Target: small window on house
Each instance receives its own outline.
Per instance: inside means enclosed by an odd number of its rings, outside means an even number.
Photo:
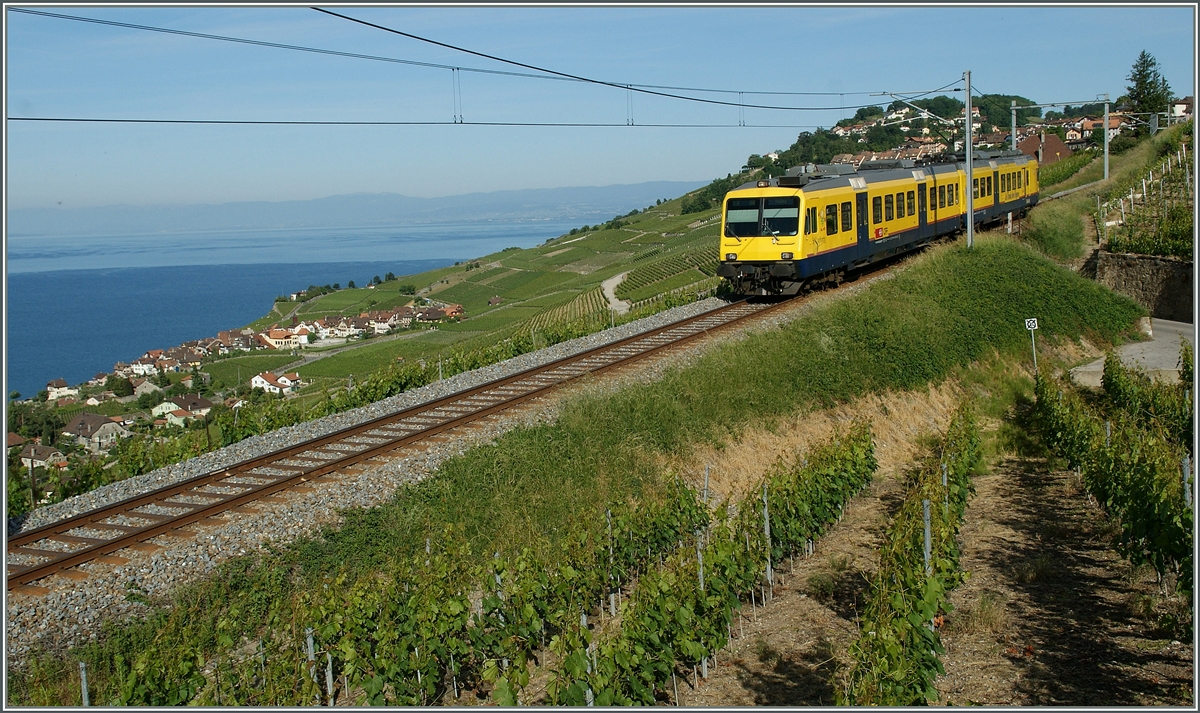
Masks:
[[[847,232],[853,230],[852,207],[852,203],[848,201],[841,203],[841,227],[843,232]]]
[[[826,233],[829,235],[835,235],[838,231],[838,205],[836,204],[831,204],[826,207]]]
[[[884,197],[884,202],[885,206],[884,211],[884,217],[886,221],[890,221],[894,219],[894,198],[890,193]]]
[[[872,220],[873,224],[880,224],[883,220],[883,216],[882,197],[877,196],[872,199]]]
[[[915,195],[914,191],[908,191],[906,195],[907,211],[910,216],[916,214],[915,205]]]
[[[902,192],[896,194],[896,204],[897,218],[902,218],[906,215],[905,211],[904,194]]]
[[[946,186],[938,186],[938,208],[945,208],[947,204],[946,201]]]

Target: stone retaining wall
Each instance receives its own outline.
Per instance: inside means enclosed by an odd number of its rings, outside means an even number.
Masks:
[[[1149,310],[1152,317],[1174,321],[1193,323],[1193,263],[1180,259],[1108,252],[1103,250],[1097,250],[1095,256],[1095,280],[1116,292],[1131,298]]]

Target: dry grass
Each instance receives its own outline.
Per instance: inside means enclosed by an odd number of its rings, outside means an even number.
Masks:
[[[951,414],[961,401],[961,390],[955,383],[945,382],[922,391],[892,392],[867,396],[850,403],[819,411],[802,411],[776,420],[770,427],[745,431],[737,442],[718,448],[707,445],[698,446],[688,457],[662,465],[680,473],[697,489],[703,489],[705,466],[711,465],[709,482],[710,502],[718,502],[727,497],[734,501],[760,482],[763,476],[779,457],[788,457],[804,452],[860,418],[872,422],[880,474],[889,475],[916,455],[921,434],[944,430]]]
[[[1004,597],[998,593],[985,591],[974,604],[951,617],[951,626],[956,633],[967,634],[987,634],[998,635],[1007,631],[1009,627],[1009,621]]]
[[[1013,576],[1016,582],[1024,584],[1045,581],[1051,577],[1054,571],[1053,563],[1050,557],[1046,555],[1038,555],[1030,559],[1019,563],[1014,568]]]

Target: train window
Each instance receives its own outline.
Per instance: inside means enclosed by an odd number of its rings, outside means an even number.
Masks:
[[[775,198],[730,198],[726,204],[725,229],[724,233],[726,237],[751,237],[777,234],[786,235],[796,235],[799,227],[799,197],[777,197]],[[806,219],[805,234],[815,229],[815,208],[811,223]]]
[[[817,211],[816,207],[810,207],[805,211],[804,228],[804,234],[806,235],[818,232],[817,231]]]
[[[946,186],[938,186],[938,208],[945,208],[947,204],[946,203]]]
[[[930,207],[936,210],[937,201],[936,198],[936,187],[930,185],[929,190],[929,203]]]
[[[895,198],[896,214],[896,218],[902,218],[905,216],[904,205],[904,197],[902,192],[896,194]]]
[[[917,194],[919,205],[919,210],[923,213],[925,213],[927,209],[926,195],[925,191],[923,187],[918,189]]]
[[[1016,178],[1017,188],[1018,190],[1023,189],[1022,175],[1019,171],[1015,174]]]
[[[827,206],[826,209],[826,233],[829,235],[835,235],[838,231],[838,205],[835,203]]]
[[[973,182],[973,198],[977,199],[980,198],[980,193],[979,189],[980,179],[974,177]]]
[[[890,194],[884,195],[884,217],[886,221],[890,221],[894,219],[894,197]]]
[[[883,220],[882,197],[877,196],[872,199],[872,220],[873,224],[880,224]]]
[[[1012,190],[1012,178],[1011,174],[1006,173],[1004,177],[1004,184],[1003,191],[1006,192]]]
[[[726,204],[725,237],[741,237],[758,235],[759,221],[759,198],[730,198]]]
[[[951,206],[955,205],[956,191],[956,184],[947,184],[947,206]]]
[[[793,236],[798,233],[799,213],[799,197],[768,197],[763,199],[762,223],[763,223],[761,235],[772,235],[776,234]]]
[[[848,201],[841,203],[841,228],[843,232],[847,232],[853,230],[852,209],[852,203]]]
[[[915,214],[915,195],[914,191],[908,191],[906,195],[907,211],[910,216]]]
[[[985,176],[985,196],[993,196],[992,176]]]

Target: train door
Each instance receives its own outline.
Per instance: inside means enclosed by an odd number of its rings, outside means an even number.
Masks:
[[[858,233],[857,237],[858,255],[859,259],[867,257],[871,253],[870,240],[870,227],[868,209],[868,194],[865,192],[856,193],[856,209]]]
[[[917,203],[919,223],[918,236],[921,239],[925,239],[931,236],[931,232],[928,227],[927,214],[926,185],[923,183],[919,183],[916,190],[917,194]]]
[[[989,214],[994,216],[998,215],[1000,202],[1000,172],[995,170],[991,173],[992,179],[992,193],[988,202],[993,209]]]

